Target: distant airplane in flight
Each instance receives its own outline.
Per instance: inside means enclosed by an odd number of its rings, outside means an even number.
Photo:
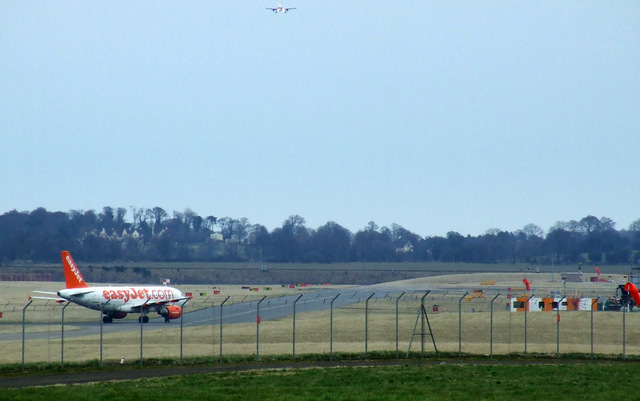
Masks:
[[[34,291],[38,293],[56,295],[61,298],[45,297],[31,297],[36,298],[54,300],[60,302],[69,301],[84,307],[96,310],[103,310],[103,323],[112,323],[114,319],[122,319],[129,313],[140,313],[139,321],[146,324],[149,320],[147,313],[154,311],[165,318],[165,322],[180,317],[184,306],[190,298],[183,295],[181,291],[173,287],[148,285],[138,286],[105,286],[97,287],[89,286],[84,280],[77,266],[68,251],[62,251],[61,255],[64,272],[66,288],[57,292]]]
[[[281,3],[278,7],[272,8],[265,8],[272,11],[275,13],[286,13],[290,10],[293,10],[297,8],[289,8],[282,6],[282,4]]]

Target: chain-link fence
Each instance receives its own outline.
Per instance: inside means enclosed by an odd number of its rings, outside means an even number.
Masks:
[[[433,292],[361,291],[345,289],[315,293],[280,296],[220,296],[194,300],[188,304],[181,318],[165,323],[163,318],[152,318],[148,324],[139,324],[134,315],[110,324],[103,324],[100,313],[72,304],[36,300],[20,305],[10,301],[0,306],[2,313],[0,328],[0,364],[42,362],[59,363],[97,360],[101,363],[138,362],[153,358],[213,357],[222,361],[234,355],[254,355],[257,360],[266,355],[290,355],[293,360],[303,354],[318,354],[392,352],[402,359],[409,352],[476,354],[486,355],[539,353],[557,355],[572,353],[626,356],[640,354],[640,315],[623,307],[618,311],[601,311],[604,299],[595,297],[592,309],[577,311],[554,310],[536,312],[512,311],[512,297],[498,292],[467,292],[463,291]]]

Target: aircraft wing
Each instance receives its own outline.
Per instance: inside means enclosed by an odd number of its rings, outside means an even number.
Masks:
[[[62,298],[56,297],[49,297],[33,296],[29,296],[29,299],[35,299],[48,300],[57,302],[61,303],[62,302],[67,302],[67,300]],[[33,291],[36,292],[40,292],[38,291]]]
[[[173,303],[181,301],[191,299],[188,297],[181,297],[183,298],[178,298],[166,300],[157,300],[153,301],[147,300],[138,300],[130,305],[133,307],[152,306],[157,305],[163,305],[169,303]]]
[[[34,299],[53,300],[59,302],[63,302],[68,300],[62,298],[57,295],[57,292],[43,291],[32,291],[35,293],[39,294],[52,295],[50,296],[29,296],[30,299]]]
[[[61,290],[60,292],[65,296],[74,297],[81,296],[92,293],[95,291],[90,287],[89,287],[85,290],[73,289],[69,289]],[[59,293],[48,293],[57,295]],[[47,293],[45,292],[39,292],[42,293]]]
[[[88,294],[93,292],[91,289],[90,291],[86,291],[74,293],[73,296],[80,296]]]

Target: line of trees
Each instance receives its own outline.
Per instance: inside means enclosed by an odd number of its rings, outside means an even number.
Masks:
[[[73,210],[66,212],[50,212],[42,207],[29,212],[10,211],[0,216],[0,261],[5,264],[17,261],[58,262],[60,249],[70,250],[78,260],[89,262],[135,261],[223,261],[294,262],[298,263],[436,261],[441,262],[563,264],[591,263],[596,264],[637,264],[640,256],[640,218],[627,229],[617,230],[611,218],[588,216],[578,221],[559,222],[546,232],[532,223],[514,232],[491,229],[479,236],[464,236],[456,232],[449,232],[445,237],[435,236],[422,237],[396,224],[383,228],[371,222],[355,233],[331,221],[315,229],[307,227],[303,217],[295,215],[287,218],[282,225],[270,232],[261,224],[252,224],[244,218],[201,216],[189,209],[170,215],[159,206],[151,209],[131,207],[131,220],[127,219],[129,209],[104,207],[102,212]]]

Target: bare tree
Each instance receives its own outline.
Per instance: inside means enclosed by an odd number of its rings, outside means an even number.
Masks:
[[[157,232],[158,230],[161,226],[163,222],[168,216],[168,213],[162,208],[157,206],[152,209],[151,208],[153,218],[154,226]]]
[[[531,224],[526,225],[521,231],[527,236],[525,237],[531,237],[533,236],[543,238],[545,233],[543,229],[536,225],[531,223]]]
[[[207,227],[209,230],[214,231],[216,223],[217,223],[217,218],[211,215],[206,217]]]

